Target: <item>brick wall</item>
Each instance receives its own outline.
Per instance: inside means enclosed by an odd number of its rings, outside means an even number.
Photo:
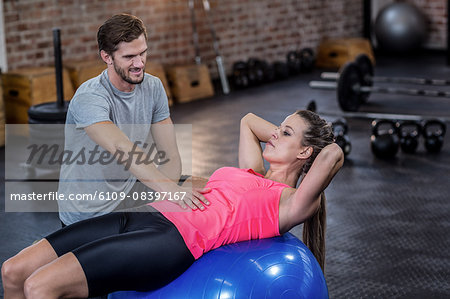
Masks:
[[[441,49],[446,48],[447,36],[447,1],[441,0],[410,0],[407,2],[414,4],[421,9],[427,18],[429,22],[429,37],[424,47],[431,48],[439,48]]]
[[[150,33],[150,58],[165,64],[188,63],[193,61],[194,53],[190,15],[186,0],[112,0],[108,1],[92,0],[5,0],[4,5],[5,28],[7,48],[7,57],[9,69],[23,67],[49,65],[53,63],[52,32],[53,27],[61,28],[62,51],[64,60],[92,59],[97,58],[96,32],[101,23],[114,13],[123,12],[131,13],[143,19]],[[337,1],[297,0],[211,0],[211,16],[220,39],[220,47],[228,73],[234,61],[252,56],[264,58],[269,61],[284,60],[287,52],[300,47],[310,46],[315,47],[322,38],[337,36],[361,36],[361,1],[341,0]],[[200,1],[196,0],[197,25],[200,37],[200,49],[203,62],[208,64],[214,77],[216,73],[211,37]],[[355,17],[348,18],[349,14]]]
[[[114,13],[125,12],[133,14],[143,19],[150,33],[150,59],[166,64],[191,63],[194,57],[190,16],[186,0],[4,0],[5,31],[9,69],[24,67],[49,65],[53,64],[52,28],[57,27],[61,28],[61,33],[63,60],[95,59],[97,55],[96,32],[101,23]],[[265,58],[269,61],[284,60],[287,52],[297,48],[316,47],[322,38],[333,37],[362,36],[362,1],[344,0],[211,0],[211,16],[220,39],[220,48],[229,73],[234,61],[251,57]],[[438,47],[445,47],[446,18],[443,0],[426,1],[422,0],[413,0],[419,5],[423,6],[426,14],[431,16],[433,34],[428,44]],[[201,0],[196,0],[197,26],[199,33],[200,49],[203,62],[208,64],[214,78],[216,74],[211,36],[201,5]]]

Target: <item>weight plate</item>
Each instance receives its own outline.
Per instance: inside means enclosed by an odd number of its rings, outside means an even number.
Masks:
[[[372,86],[373,84],[372,77],[373,79],[374,74],[374,70],[372,62],[369,57],[365,54],[360,54],[356,57],[355,62],[360,71],[362,76],[363,86]],[[363,100],[363,104],[367,102],[369,97],[369,93],[365,94],[360,98]]]
[[[66,119],[66,116],[69,102],[65,101],[63,107],[59,107],[56,102],[52,102],[39,104],[34,106],[31,106],[28,111],[29,123],[64,123]]]
[[[341,68],[340,72],[340,76],[338,82],[337,94],[338,102],[342,110],[347,111],[358,111],[359,107],[362,102],[361,98],[363,95],[363,93],[356,89],[362,85],[362,78],[359,69],[354,62],[348,62]]]

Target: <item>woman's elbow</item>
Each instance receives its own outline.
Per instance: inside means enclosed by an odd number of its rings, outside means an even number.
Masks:
[[[335,164],[339,165],[343,164],[344,158],[344,154],[340,146],[335,143],[333,143],[326,146],[326,147],[322,149],[322,154],[327,158],[325,159],[330,160],[334,162]]]
[[[246,124],[247,124],[248,120],[254,117],[256,115],[250,112],[248,113],[241,118],[241,125]]]
[[[342,167],[342,166],[344,162],[344,157],[345,159],[344,153],[341,147],[335,143],[334,142],[335,146],[335,156],[336,164],[339,165],[339,168]]]

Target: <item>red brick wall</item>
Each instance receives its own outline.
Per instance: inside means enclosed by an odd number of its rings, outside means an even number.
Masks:
[[[186,0],[4,0],[5,31],[9,69],[24,67],[49,65],[53,64],[52,28],[57,27],[61,28],[62,51],[64,60],[92,59],[97,57],[96,31],[103,21],[113,14],[121,12],[131,13],[143,19],[150,33],[150,59],[166,64],[193,62],[194,54],[190,16]],[[327,1],[307,0],[211,0],[211,16],[220,39],[220,47],[228,73],[234,61],[251,57],[265,58],[269,61],[284,60],[287,52],[297,48],[308,47],[316,47],[322,38],[337,37],[362,36],[362,1],[346,0]],[[418,5],[423,6],[425,13],[432,16],[432,34],[429,44],[436,47],[445,47],[446,13],[443,0],[426,1],[422,0],[414,0]],[[216,74],[211,38],[201,5],[201,0],[196,0],[197,24],[199,33],[201,55],[204,63],[208,64],[215,78]]]
[[[97,57],[96,32],[101,23],[114,13],[123,12],[131,13],[143,19],[150,33],[150,58],[165,64],[188,63],[193,61],[194,53],[190,15],[187,5],[187,0],[113,0],[107,1],[89,0],[5,0],[4,5],[5,29],[7,48],[7,57],[9,69],[23,67],[49,65],[53,63],[52,27],[61,27],[62,52],[64,60],[91,59]],[[220,39],[220,47],[228,73],[234,61],[252,56],[273,60],[284,60],[287,52],[298,47],[316,46],[322,38],[336,36],[360,36],[362,31],[361,10],[361,2],[349,0],[329,1],[305,0],[211,0],[211,16]],[[203,62],[207,63],[215,77],[214,54],[211,42],[211,37],[201,5],[201,0],[196,0],[196,9],[201,53]]]
[[[407,2],[415,4],[418,8],[419,7],[428,19],[429,23],[429,37],[424,47],[433,48],[446,48],[447,34],[447,1],[441,0],[410,0]]]

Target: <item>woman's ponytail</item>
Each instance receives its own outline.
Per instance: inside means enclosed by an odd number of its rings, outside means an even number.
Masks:
[[[317,212],[303,223],[303,242],[311,251],[315,257],[324,273],[325,259],[325,241],[326,219],[326,200],[324,192],[322,192],[321,195],[319,207]]]
[[[309,170],[317,156],[324,147],[334,142],[334,137],[331,125],[314,112],[303,110],[295,112],[309,124],[308,129],[304,132],[302,144],[304,146],[309,146],[313,148],[313,152],[308,161],[303,166],[302,175],[305,175]],[[325,239],[326,217],[326,205],[324,193],[322,191],[318,211],[303,223],[303,242],[311,251],[317,260],[323,271],[324,271],[325,261]]]

